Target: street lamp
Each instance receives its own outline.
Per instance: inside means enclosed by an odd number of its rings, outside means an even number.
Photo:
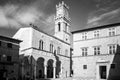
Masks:
[[[2,68],[3,72],[2,74],[3,74],[2,78],[3,76],[3,79],[7,77],[5,66],[5,63],[4,65],[5,62],[3,62],[3,69]],[[4,61],[5,61],[6,55],[4,54],[1,56],[3,57],[3,61]]]
[[[6,56],[7,55],[3,54],[2,57],[5,58]]]

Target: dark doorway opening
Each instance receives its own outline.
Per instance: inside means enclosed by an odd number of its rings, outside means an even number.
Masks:
[[[43,78],[42,74],[42,70],[39,70],[39,78]]]
[[[37,69],[36,67],[37,73],[37,77],[38,79],[43,78],[44,78],[45,74],[44,76],[44,60],[45,62],[44,58],[40,57],[39,59],[38,57],[37,64]]]
[[[53,78],[53,67],[48,66],[47,73],[47,78]]]
[[[0,70],[0,80],[6,80],[7,74],[7,70],[3,68],[3,69]]]
[[[106,79],[106,74],[107,76],[106,72],[107,74],[106,70],[107,72],[107,67],[105,66],[101,66],[99,67],[100,77],[102,79]]]
[[[51,58],[49,61],[48,59],[47,66],[48,64],[47,69],[47,78],[53,78],[53,62],[54,62]]]

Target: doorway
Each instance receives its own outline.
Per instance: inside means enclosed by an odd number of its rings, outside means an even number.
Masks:
[[[0,72],[0,80],[6,80],[7,74],[7,70],[5,69],[1,69]]]
[[[107,73],[107,67],[105,66],[99,66],[99,69],[100,79],[106,79]]]
[[[39,78],[43,78],[42,71],[43,70],[39,70]]]

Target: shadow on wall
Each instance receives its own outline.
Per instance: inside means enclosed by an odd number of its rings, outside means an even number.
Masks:
[[[39,68],[38,71],[40,69],[42,68],[40,66],[38,65],[37,64],[37,63],[33,56],[28,56],[20,55],[19,59],[20,57],[20,61],[19,74],[19,80],[52,80],[50,78],[44,79],[43,75],[44,77],[43,73],[41,76],[39,72],[40,71],[36,72],[36,76],[34,75],[35,71],[34,65],[35,66],[36,64]],[[44,62],[42,58],[38,58],[38,61],[40,65],[44,65],[43,64],[43,62]],[[42,73],[43,71],[44,73],[44,69],[41,70],[43,70]],[[39,78],[37,78],[38,75]],[[37,67],[35,68],[37,69]],[[39,75],[37,74],[39,73]],[[40,62],[41,62],[41,63],[40,64]],[[32,65],[31,66],[31,64],[32,64]]]
[[[108,80],[120,80],[120,45],[117,45],[116,53],[115,53],[112,64],[111,63],[109,71],[108,76]]]
[[[34,65],[32,65],[30,64],[34,61],[31,60],[35,59],[31,56],[25,56],[23,55],[25,54],[19,56],[19,80],[26,80],[32,78],[30,79],[34,79],[33,73],[34,75],[34,70],[32,69]]]
[[[56,59],[56,78],[59,78],[60,77],[61,67],[61,61],[60,61],[58,56],[56,54],[56,49],[54,52],[54,55]]]
[[[72,70],[73,63],[72,58],[73,52],[72,54],[73,50],[74,49],[70,48],[70,77],[74,76],[73,75],[73,68]]]

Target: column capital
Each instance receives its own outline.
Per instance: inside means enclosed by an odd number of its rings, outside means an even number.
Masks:
[[[44,77],[47,78],[47,65],[44,65]]]
[[[53,78],[56,78],[56,66],[53,65]]]
[[[44,63],[44,67],[47,67],[49,65],[45,64]]]
[[[56,60],[53,64],[53,67],[56,67]]]
[[[44,66],[47,66],[47,61],[45,61],[44,64]]]

